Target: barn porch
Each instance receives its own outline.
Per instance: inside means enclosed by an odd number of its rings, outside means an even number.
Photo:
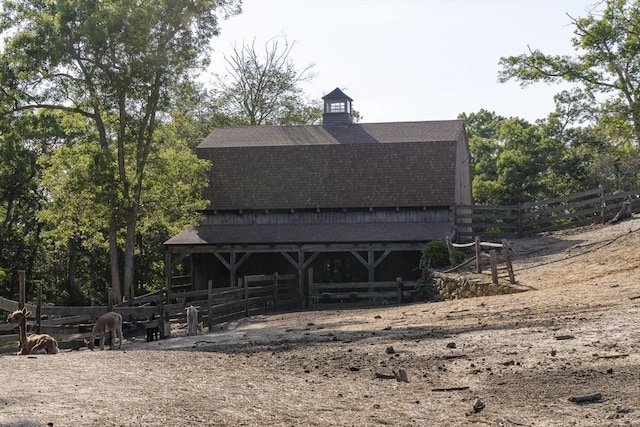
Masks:
[[[184,232],[165,242],[165,279],[170,294],[175,293],[176,287],[194,291],[206,289],[210,280],[215,288],[242,286],[242,277],[251,275],[292,274],[297,276],[301,309],[310,306],[309,283],[367,283],[395,281],[399,277],[410,282],[420,278],[419,263],[421,250],[428,241],[446,236],[451,228],[450,221],[425,222],[347,224],[263,225],[203,225]],[[375,235],[378,241],[368,241]]]

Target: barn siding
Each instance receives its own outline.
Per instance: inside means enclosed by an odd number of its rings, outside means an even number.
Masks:
[[[335,211],[321,210],[320,212],[314,211],[276,212],[269,211],[265,212],[222,212],[206,214],[200,224],[204,225],[262,225],[277,224],[281,225],[292,224],[333,224],[340,223],[344,224],[381,223],[428,222],[434,222],[453,221],[450,207],[440,207],[438,208],[425,208],[390,210],[356,211]]]

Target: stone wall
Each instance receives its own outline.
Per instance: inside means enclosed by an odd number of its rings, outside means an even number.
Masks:
[[[507,294],[521,292],[528,290],[528,288],[518,285],[513,285],[508,282],[503,282],[499,280],[499,284],[493,284],[491,280],[491,276],[480,274],[469,273],[465,274],[433,272],[435,290],[442,300],[466,298]]]

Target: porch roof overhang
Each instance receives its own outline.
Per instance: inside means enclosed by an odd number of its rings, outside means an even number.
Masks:
[[[428,241],[446,237],[450,232],[453,225],[448,221],[436,222],[374,223],[346,224],[285,224],[219,225],[202,225],[180,233],[165,242],[165,248],[169,251],[180,248],[181,252],[193,248],[194,252],[200,252],[204,247],[217,248],[237,246],[247,248],[294,246],[324,245],[342,247],[366,244],[398,244],[408,247],[420,248]]]

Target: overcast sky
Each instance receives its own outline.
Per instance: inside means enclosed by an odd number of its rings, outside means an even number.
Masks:
[[[315,78],[303,88],[309,96],[318,99],[338,86],[354,100],[353,107],[361,113],[364,122],[410,121],[453,119],[463,112],[472,113],[483,108],[507,117],[516,116],[532,121],[546,117],[554,108],[552,96],[562,88],[541,83],[523,89],[515,82],[497,83],[499,57],[526,53],[529,46],[548,54],[573,54],[571,39],[573,32],[569,17],[585,17],[599,1],[595,0],[243,0],[243,13],[221,22],[221,35],[214,40],[213,72],[224,72],[223,54],[229,55],[233,45],[256,40],[256,46],[262,48],[269,39],[285,35],[289,42],[296,42],[291,56],[299,69],[312,63]]]

